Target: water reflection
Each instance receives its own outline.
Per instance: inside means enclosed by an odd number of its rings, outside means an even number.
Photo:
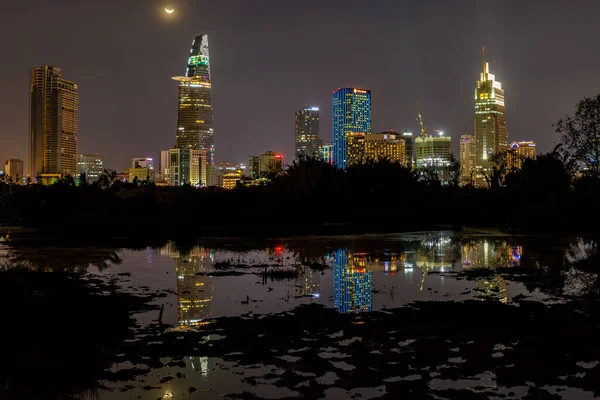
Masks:
[[[208,249],[201,247],[195,247],[187,251],[181,251],[177,249],[174,243],[171,243],[162,250],[170,257],[175,259],[175,267],[177,283],[178,309],[178,317],[179,327],[183,329],[188,328],[196,328],[210,322],[213,287],[212,280],[209,276],[198,274],[208,272],[212,270],[214,265],[214,253]]]
[[[334,259],[333,283],[334,299],[334,308],[342,313],[355,313],[373,311],[373,271],[369,269],[367,259],[365,253],[354,253],[350,252],[346,249],[335,250]]]

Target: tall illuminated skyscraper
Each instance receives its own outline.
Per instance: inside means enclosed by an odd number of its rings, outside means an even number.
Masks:
[[[484,52],[482,48],[482,71],[475,90],[475,112],[474,127],[476,146],[476,184],[480,185],[484,183],[484,178],[483,174],[487,174],[491,166],[490,159],[493,154],[506,151],[508,147],[508,140],[505,111],[504,92],[502,88],[501,83],[495,80],[495,76],[489,72],[489,64],[485,61]]]
[[[346,137],[348,133],[359,133],[372,134],[371,121],[371,91],[369,90],[354,88],[341,88],[334,92],[332,96],[333,110],[333,124],[332,128],[333,160],[334,164],[339,168],[346,168],[348,159]]]
[[[29,174],[34,180],[40,175],[54,175],[69,174],[75,176],[78,171],[77,139],[78,131],[78,85],[63,78],[61,69],[53,66],[44,65],[30,70],[31,81],[30,86],[30,137],[29,160]]]
[[[179,82],[178,111],[176,142],[176,148],[195,150],[205,150],[207,154],[207,162],[210,164],[214,163],[214,139],[212,93],[210,71],[208,37],[205,33],[196,37],[192,44],[185,76],[178,76],[171,78]]]
[[[308,156],[315,157],[319,156],[319,151],[322,141],[319,135],[319,107],[306,107],[296,111],[295,116],[295,153],[296,157],[303,156]]]

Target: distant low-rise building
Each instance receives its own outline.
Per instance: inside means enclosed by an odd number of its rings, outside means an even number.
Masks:
[[[131,168],[147,168],[154,169],[153,163],[153,159],[149,157],[146,157],[142,158],[133,158],[132,160],[132,164]]]
[[[104,170],[103,161],[101,157],[97,154],[83,154],[79,155],[78,166],[78,174],[85,174],[88,183],[92,183],[97,181],[100,177]]]
[[[509,145],[509,149],[507,152],[507,162],[509,169],[513,170],[522,168],[523,162],[526,159],[535,159],[537,154],[536,151],[536,143],[533,141],[522,141],[520,142],[514,141]]]
[[[272,173],[277,173],[283,171],[283,155],[276,153],[272,151],[268,151],[263,154],[258,156],[249,156],[249,160],[248,171],[249,177],[256,179],[263,177],[267,174]]]
[[[238,176],[238,180],[246,174],[246,166],[243,164],[234,165],[228,162],[221,161],[207,166],[207,186],[221,187],[225,187],[225,183],[224,179],[227,174],[234,174],[229,176],[229,180],[233,179],[233,175]]]
[[[10,159],[5,162],[4,169],[4,174],[8,177],[12,178],[13,183],[19,184],[23,184],[24,172],[24,164],[23,160],[17,159]]]
[[[128,181],[133,183],[136,178],[139,182],[147,180],[154,181],[154,170],[149,167],[137,167],[133,168],[128,168]]]

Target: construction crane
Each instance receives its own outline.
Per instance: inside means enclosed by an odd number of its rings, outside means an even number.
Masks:
[[[418,100],[416,101],[417,107],[419,120],[421,127],[421,134],[422,142],[420,148],[420,152],[418,151],[420,147],[417,147],[417,167],[419,167],[419,158],[421,161],[421,167],[423,166],[425,157],[425,150],[426,140],[425,140],[428,136],[427,128],[425,124],[424,125],[423,120]]]
[[[428,135],[427,129],[423,122],[422,114],[421,113],[419,104],[418,100],[416,101],[418,112],[419,121],[421,126],[421,135],[423,139],[427,137]]]

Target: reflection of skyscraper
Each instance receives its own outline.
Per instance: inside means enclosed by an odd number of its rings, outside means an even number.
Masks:
[[[304,267],[301,275],[297,278],[295,286],[297,293],[304,296],[309,296],[318,297],[320,293],[320,272],[307,267]]]
[[[185,76],[172,77],[179,82],[178,111],[176,142],[176,148],[196,150],[205,150],[209,164],[214,164],[214,139],[212,94],[209,57],[208,35],[202,34],[195,38],[190,52]]]
[[[486,299],[498,300],[502,303],[508,303],[508,294],[507,283],[502,277],[498,275],[494,275],[493,277],[481,279],[478,279],[476,284],[479,298]]]
[[[473,243],[461,246],[463,268],[469,269],[472,268],[502,268],[520,265],[521,258],[523,251],[522,246],[511,246],[505,241],[495,241],[486,239]],[[476,289],[479,294],[478,297],[482,298],[498,300],[503,303],[508,303],[508,291],[507,282],[499,275],[493,275],[489,277],[478,279],[476,285]]]
[[[497,241],[489,240],[485,239],[474,243],[463,245],[461,249],[462,253],[462,263],[464,268],[472,268],[479,267],[490,268],[515,266],[520,264],[521,256],[523,251],[521,246],[511,246],[505,240]]]
[[[177,292],[178,296],[178,318],[180,327],[195,327],[207,323],[211,316],[211,310],[212,292],[213,288],[211,280],[208,276],[196,275],[200,272],[208,272],[212,267],[212,255],[210,251],[201,247],[194,248],[188,253],[182,254],[170,243],[169,256],[176,259]]]
[[[372,311],[373,304],[372,297],[372,272],[365,269],[365,262],[364,257],[358,256],[353,256],[346,250],[335,250],[333,267],[334,271],[334,306],[340,313],[355,313]]]

